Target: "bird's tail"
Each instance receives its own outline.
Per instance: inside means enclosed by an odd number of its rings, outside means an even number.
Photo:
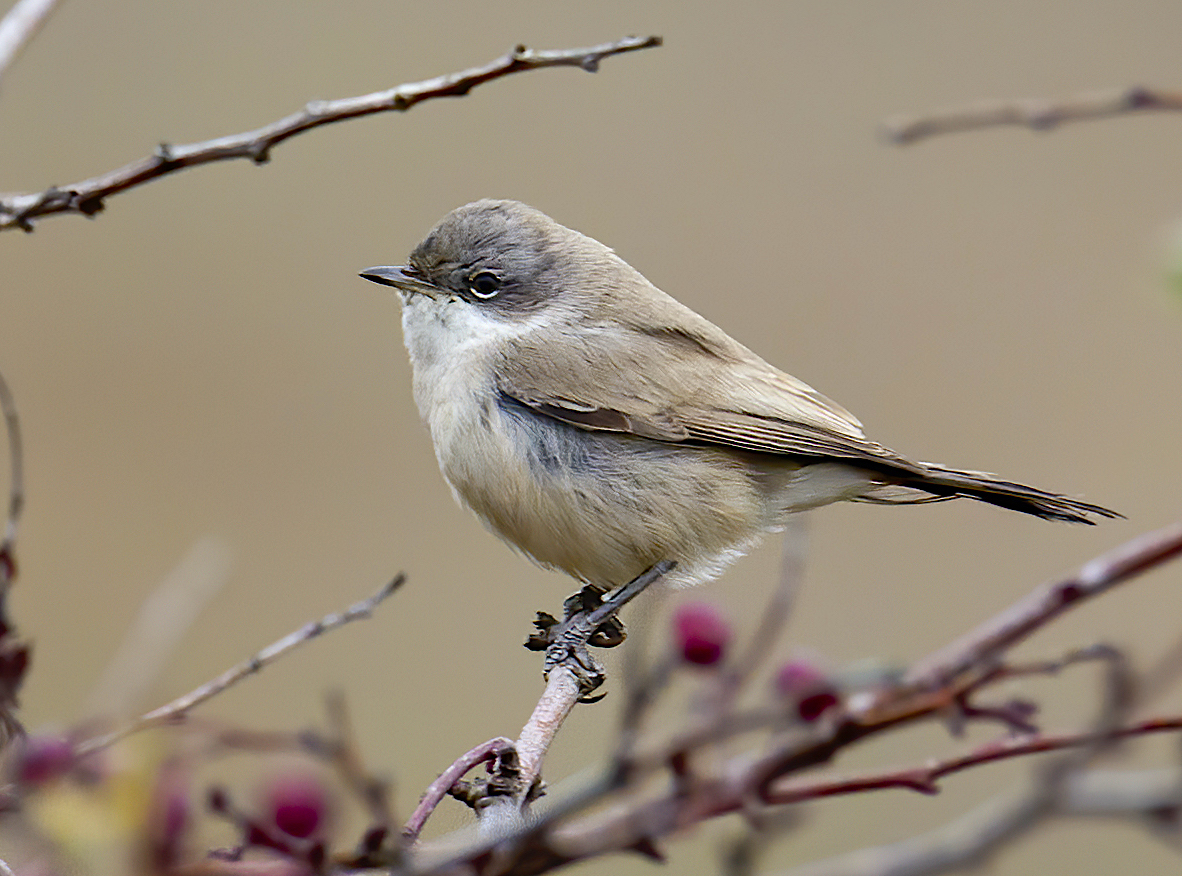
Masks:
[[[1108,508],[1021,484],[1002,480],[988,473],[957,470],[930,463],[913,463],[914,467],[898,480],[893,480],[863,497],[862,501],[891,504],[923,503],[965,497],[1046,519],[1091,524],[1097,522],[1095,518],[1118,518],[1123,516]]]

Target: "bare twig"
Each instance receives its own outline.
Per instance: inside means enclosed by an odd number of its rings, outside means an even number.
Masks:
[[[434,98],[465,96],[474,87],[515,73],[553,67],[575,67],[594,73],[604,58],[661,45],[661,37],[653,36],[645,38],[629,37],[591,47],[565,50],[535,51],[520,45],[490,64],[362,96],[308,103],[303,110],[253,131],[185,145],[162,144],[153,155],[104,174],[64,187],[52,187],[39,193],[0,195],[0,229],[19,228],[31,232],[34,220],[46,215],[70,213],[92,216],[103,209],[105,198],[185,168],[230,159],[248,159],[259,165],[269,160],[271,150],[286,139],[317,127],[380,112],[408,110],[417,103]]]
[[[76,753],[81,756],[106,747],[136,732],[182,720],[189,711],[247,677],[256,673],[294,648],[347,623],[369,617],[374,609],[404,583],[405,575],[399,574],[371,597],[354,604],[342,612],[330,614],[295,631],[260,651],[249,659],[184,695],[106,734],[90,738],[77,746]]]
[[[28,43],[38,32],[55,7],[57,0],[17,0],[0,22],[0,80]]]
[[[329,760],[350,790],[365,807],[370,819],[370,830],[378,829],[386,833],[393,829],[394,817],[390,800],[390,783],[373,774],[366,768],[343,694],[337,691],[329,694],[326,699],[326,708],[331,729],[332,750]]]
[[[1182,775],[1177,767],[1137,770],[1090,770],[1074,774],[1065,785],[1061,806],[1063,813],[1074,816],[1105,817],[1141,814],[1157,822],[1173,821],[1176,829],[1178,811],[1182,804]]]
[[[1087,563],[1073,575],[1058,581],[1047,583],[953,643],[916,664],[906,676],[906,684],[917,689],[937,688],[974,669],[987,668],[991,658],[1012,647],[1066,611],[1145,571],[1182,554],[1182,522],[1141,535]]]
[[[14,398],[4,378],[0,374],[0,412],[4,419],[7,435],[10,464],[9,493],[3,536],[0,542],[0,751],[25,731],[18,717],[18,699],[29,664],[30,648],[17,638],[15,625],[8,615],[8,595],[17,571],[15,540],[24,503],[23,458],[20,424]]]
[[[1091,92],[1061,99],[1032,99],[1009,101],[992,101],[915,116],[900,116],[883,123],[883,133],[890,142],[903,145],[934,136],[1003,125],[1024,127],[1038,131],[1047,131],[1062,124],[1149,111],[1182,111],[1182,92],[1135,86]]]

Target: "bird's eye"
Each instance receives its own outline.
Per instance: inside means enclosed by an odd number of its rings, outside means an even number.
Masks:
[[[501,286],[501,279],[495,274],[488,271],[482,271],[473,275],[469,280],[469,288],[473,295],[481,299],[491,299],[497,295]]]

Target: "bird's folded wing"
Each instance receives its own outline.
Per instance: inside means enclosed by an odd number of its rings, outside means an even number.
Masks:
[[[623,342],[589,333],[581,342],[568,342],[560,348],[541,349],[518,343],[498,366],[500,393],[535,412],[585,429],[629,434],[663,442],[723,446],[759,453],[872,461],[907,467],[907,462],[886,448],[865,438],[855,417],[802,382],[774,368],[739,345],[698,356],[661,356],[643,346],[663,342],[658,336],[634,334]],[[702,361],[705,355],[728,358],[721,362]]]

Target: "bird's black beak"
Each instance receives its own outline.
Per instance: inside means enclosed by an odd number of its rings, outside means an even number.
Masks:
[[[392,286],[404,292],[410,292],[423,294],[433,297],[439,293],[439,288],[420,277],[415,269],[409,266],[379,266],[365,269],[358,275],[363,278],[382,285]]]

